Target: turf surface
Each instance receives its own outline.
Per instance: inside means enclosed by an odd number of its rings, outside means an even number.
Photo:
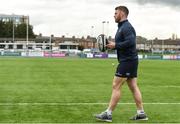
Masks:
[[[108,105],[100,103],[108,103],[111,95],[111,84],[117,62],[117,59],[68,59],[46,58],[0,58],[0,123],[97,123],[97,122],[92,115],[100,112],[106,109]],[[141,123],[180,123],[180,61],[147,60],[141,60],[139,64],[138,84],[142,92],[144,104],[145,110],[149,117],[149,120],[140,122]],[[129,118],[135,114],[136,109],[134,104],[119,104],[113,114],[113,123],[135,123],[134,121],[130,121]],[[134,103],[130,92],[126,84],[123,87],[121,103]],[[115,62],[115,66],[111,65]],[[88,104],[82,104],[84,103],[90,103]],[[165,103],[167,104],[160,104]]]

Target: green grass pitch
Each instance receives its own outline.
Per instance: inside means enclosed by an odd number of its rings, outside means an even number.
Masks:
[[[101,112],[107,108],[107,104],[100,104],[103,103],[108,103],[111,95],[111,86],[117,62],[117,59],[73,59],[41,58],[0,58],[0,123],[99,123],[93,118],[93,114]],[[138,83],[143,95],[144,108],[149,117],[149,121],[141,121],[141,123],[180,123],[180,61],[156,60],[140,60],[138,74]],[[113,113],[113,122],[116,123],[139,123],[139,122],[130,121],[129,118],[137,112],[134,104],[123,104],[126,103],[133,103],[132,95],[125,83],[122,89],[122,98],[118,105],[116,109]],[[115,62],[115,66],[111,65]],[[84,103],[90,103],[88,104],[82,104]]]

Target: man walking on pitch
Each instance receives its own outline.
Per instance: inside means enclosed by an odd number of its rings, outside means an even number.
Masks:
[[[115,12],[114,19],[115,17],[115,22],[118,23],[118,28],[117,32],[115,36],[115,42],[109,41],[107,47],[111,49],[116,49],[117,51],[117,55],[119,63],[117,67],[112,86],[112,95],[107,110],[106,110],[100,114],[95,115],[95,118],[99,120],[108,122],[112,122],[112,113],[116,106],[121,96],[121,88],[124,82],[126,81],[128,85],[128,86],[132,93],[137,107],[137,114],[130,119],[133,120],[148,120],[148,118],[144,111],[143,106],[141,93],[138,87],[137,82],[137,77],[138,61],[138,57],[136,49],[136,33],[134,29],[127,19],[129,12],[128,8],[125,6],[119,6],[115,8]]]

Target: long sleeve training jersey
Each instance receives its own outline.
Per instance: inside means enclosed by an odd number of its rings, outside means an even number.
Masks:
[[[138,59],[138,57],[136,47],[136,33],[134,29],[131,24],[130,24],[128,20],[124,20],[126,21],[123,21],[119,23],[118,24],[118,28],[117,32],[115,36],[115,48],[117,51],[117,57],[119,62],[125,61],[129,61]]]

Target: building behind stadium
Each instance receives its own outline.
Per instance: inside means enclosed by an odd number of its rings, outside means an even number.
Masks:
[[[58,37],[53,35],[49,36],[42,36],[42,34],[36,35],[36,37],[34,38],[27,38],[28,36],[28,31],[27,33],[27,37],[25,38],[18,38],[11,36],[13,37],[8,38],[4,37],[0,37],[0,51],[53,51],[68,52],[77,53],[86,49],[90,49],[96,51],[97,53],[98,49],[97,51],[96,37],[92,37],[90,36],[78,38],[74,36],[70,37],[66,37],[65,35],[61,36]],[[137,50],[141,52],[145,52],[164,53],[180,53],[180,39],[176,38],[178,36],[167,39],[163,39],[163,40],[156,38],[152,40],[147,40],[147,39],[140,36],[137,36]],[[19,15],[13,15],[15,14],[10,15],[0,14],[0,20],[4,22],[13,21],[15,25],[21,24],[24,23],[29,23],[29,16]],[[114,40],[111,36],[107,39],[114,41]]]

